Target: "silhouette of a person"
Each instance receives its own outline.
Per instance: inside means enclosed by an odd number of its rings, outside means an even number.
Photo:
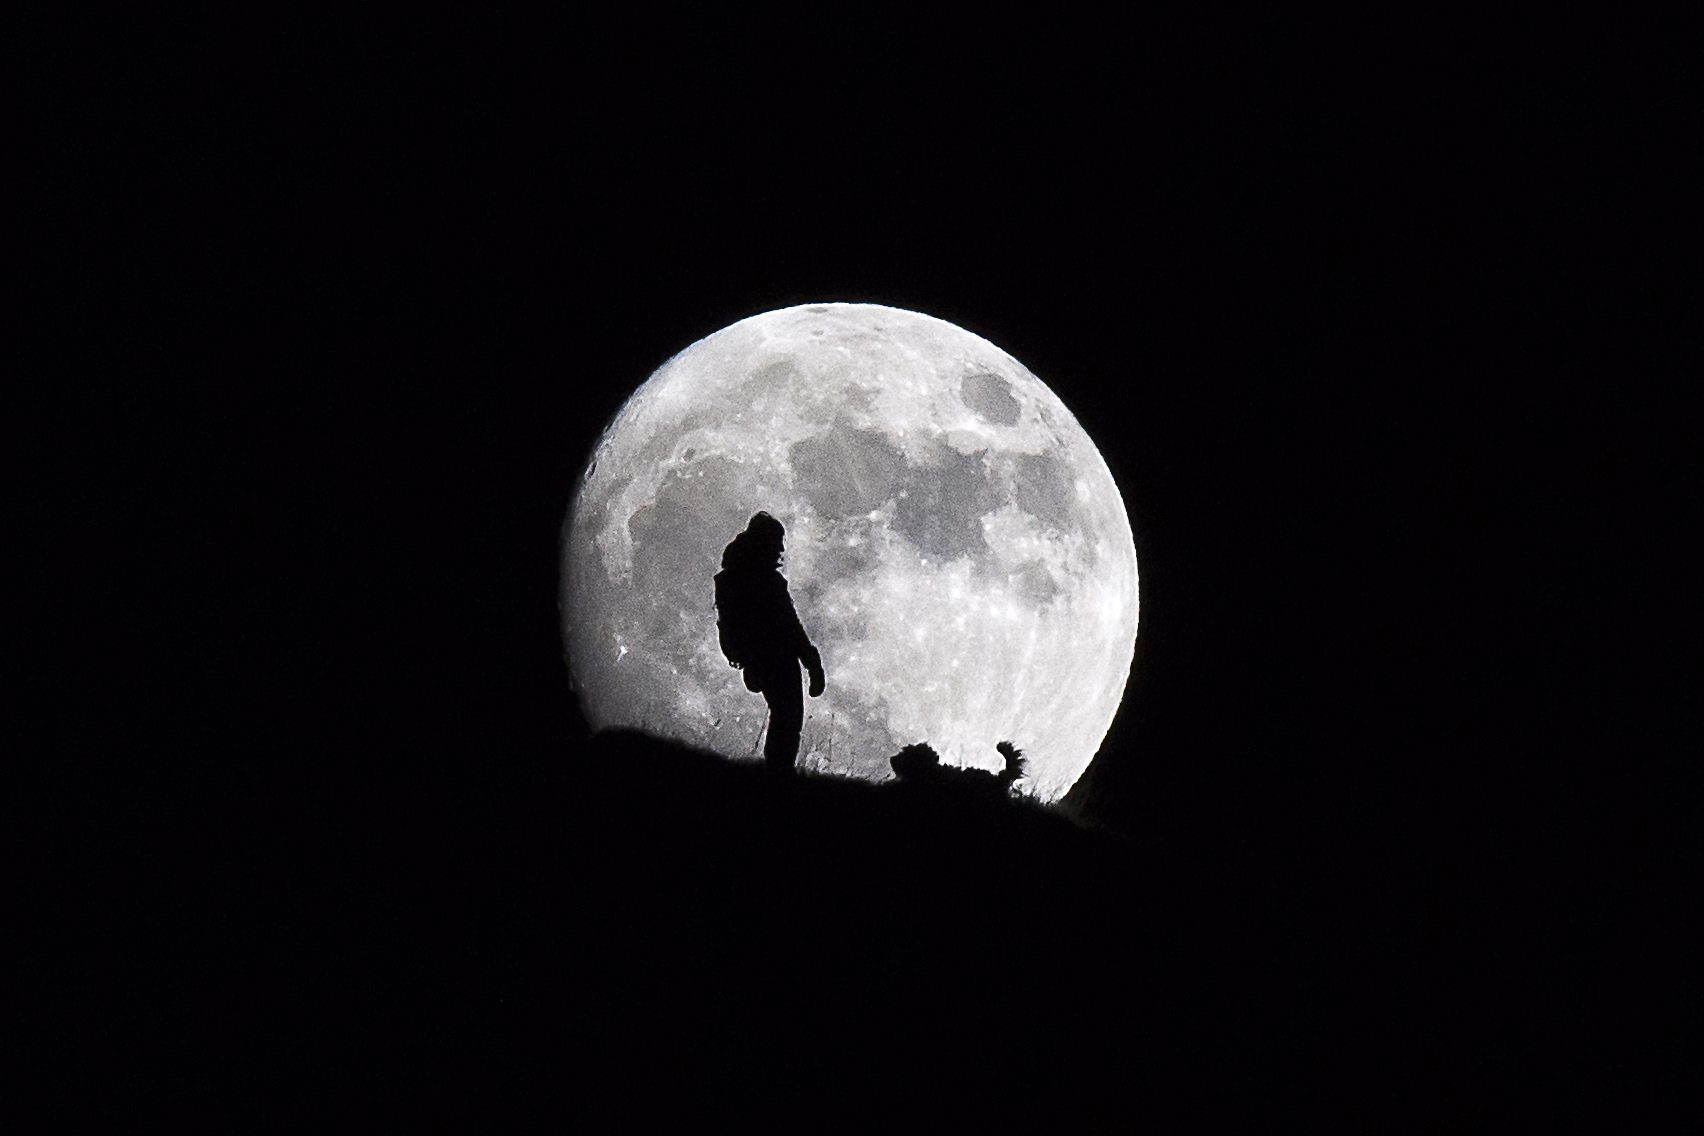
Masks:
[[[825,682],[820,655],[800,623],[780,569],[784,548],[784,526],[769,514],[759,511],[723,550],[722,569],[714,578],[720,647],[732,667],[742,669],[746,689],[763,694],[770,714],[764,749],[767,765],[776,771],[791,772],[796,760],[804,714],[800,675],[801,662],[809,673],[811,697],[821,696]]]

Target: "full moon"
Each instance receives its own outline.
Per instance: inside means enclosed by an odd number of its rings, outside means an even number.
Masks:
[[[1027,753],[1028,773],[1016,790],[1049,803],[1063,796],[1092,761],[1117,711],[1130,670],[1138,624],[1138,575],[1131,528],[1118,487],[1095,445],[1061,400],[1017,360],[981,337],[928,315],[883,306],[837,303],[791,307],[746,318],[693,344],[663,364],[617,411],[582,475],[562,536],[561,612],[572,683],[593,728],[636,727],[741,760],[759,760],[767,710],[718,649],[712,580],[724,546],[761,509],[786,526],[785,574],[800,620],[821,651],[828,684],[823,697],[807,700],[798,767],[880,781],[892,776],[888,759],[907,743],[928,742],[947,764],[999,769],[996,742],[1009,739]]]

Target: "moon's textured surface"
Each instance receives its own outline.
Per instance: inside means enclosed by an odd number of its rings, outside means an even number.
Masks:
[[[1048,802],[1063,796],[1092,760],[1117,710],[1131,665],[1138,619],[1138,579],[1132,533],[1119,491],[1093,442],[1059,399],[1009,354],[955,325],[918,313],[874,305],[828,304],[788,308],[745,319],[688,347],[657,370],[617,412],[581,479],[563,538],[562,613],[573,682],[593,727],[635,726],[744,759],[757,759],[767,710],[718,650],[712,582],[724,546],[760,508],[787,526],[785,572],[799,616],[823,655],[828,691],[807,702],[799,765],[885,781],[890,757],[906,744],[927,740],[948,764],[1000,768],[995,742],[1010,738],[1030,756],[1029,775],[1017,788]]]

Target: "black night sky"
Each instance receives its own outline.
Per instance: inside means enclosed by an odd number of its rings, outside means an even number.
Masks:
[[[41,456],[79,505],[72,534],[100,554],[51,560],[40,693],[77,692],[55,735],[72,777],[74,908],[104,931],[55,964],[76,1011],[43,1012],[47,1059],[72,1061],[94,1087],[72,1107],[127,1114],[157,1090],[169,1107],[453,1117],[552,1103],[567,1118],[622,1125],[685,1092],[676,1123],[773,1105],[810,1117],[859,1101],[959,1118],[1028,1107],[1055,1123],[1169,1116],[1350,1119],[1615,1117],[1681,1099],[1666,945],[1690,895],[1663,833],[1691,771],[1659,757],[1698,678],[1694,593],[1657,584],[1681,496],[1695,513],[1696,456],[1657,441],[1698,414],[1689,260],[1665,233],[1678,86],[1661,27],[1292,16],[1245,4],[1124,22],[777,13],[734,26],[710,16],[408,18],[140,30],[69,58],[49,89],[75,91],[77,130],[39,132],[64,180],[41,179],[38,207],[70,278],[64,446]],[[601,829],[583,797],[669,793],[604,771],[569,693],[556,615],[557,533],[589,447],[626,395],[672,352],[746,315],[812,299],[879,302],[947,318],[1011,352],[1057,392],[1100,445],[1125,496],[1141,561],[1142,627],[1124,708],[1073,804],[1104,838],[1093,880],[1033,917],[1125,922],[1166,910],[1086,963],[1030,926],[1012,974],[983,975],[1022,1009],[1004,1028],[959,1027],[950,998],[862,1050],[822,1023],[839,1081],[787,1067],[776,1028],[705,993],[743,964],[670,954],[681,942],[742,942],[740,879],[666,880],[670,856],[751,867],[711,816],[751,811],[779,847],[812,849],[765,790],[731,779]],[[609,1006],[683,966],[653,1028],[683,1031],[660,1050]],[[1056,1000],[1128,1009],[1118,1038],[1048,1037]],[[925,950],[997,942],[1001,923],[967,915],[917,938]],[[851,1014],[837,980],[789,988],[795,1016]],[[846,935],[886,933],[874,868],[855,906]],[[1183,966],[1157,1010],[1134,941]],[[824,968],[870,957],[842,941]]]

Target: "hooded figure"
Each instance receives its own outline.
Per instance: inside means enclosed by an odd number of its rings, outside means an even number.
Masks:
[[[784,527],[766,512],[757,512],[723,552],[722,569],[714,578],[720,647],[732,667],[742,669],[746,689],[763,694],[770,713],[764,749],[766,762],[773,769],[791,773],[796,760],[803,718],[800,664],[809,672],[811,697],[821,695],[826,683],[819,652],[810,641],[791,602],[786,580],[779,572],[784,548]]]

